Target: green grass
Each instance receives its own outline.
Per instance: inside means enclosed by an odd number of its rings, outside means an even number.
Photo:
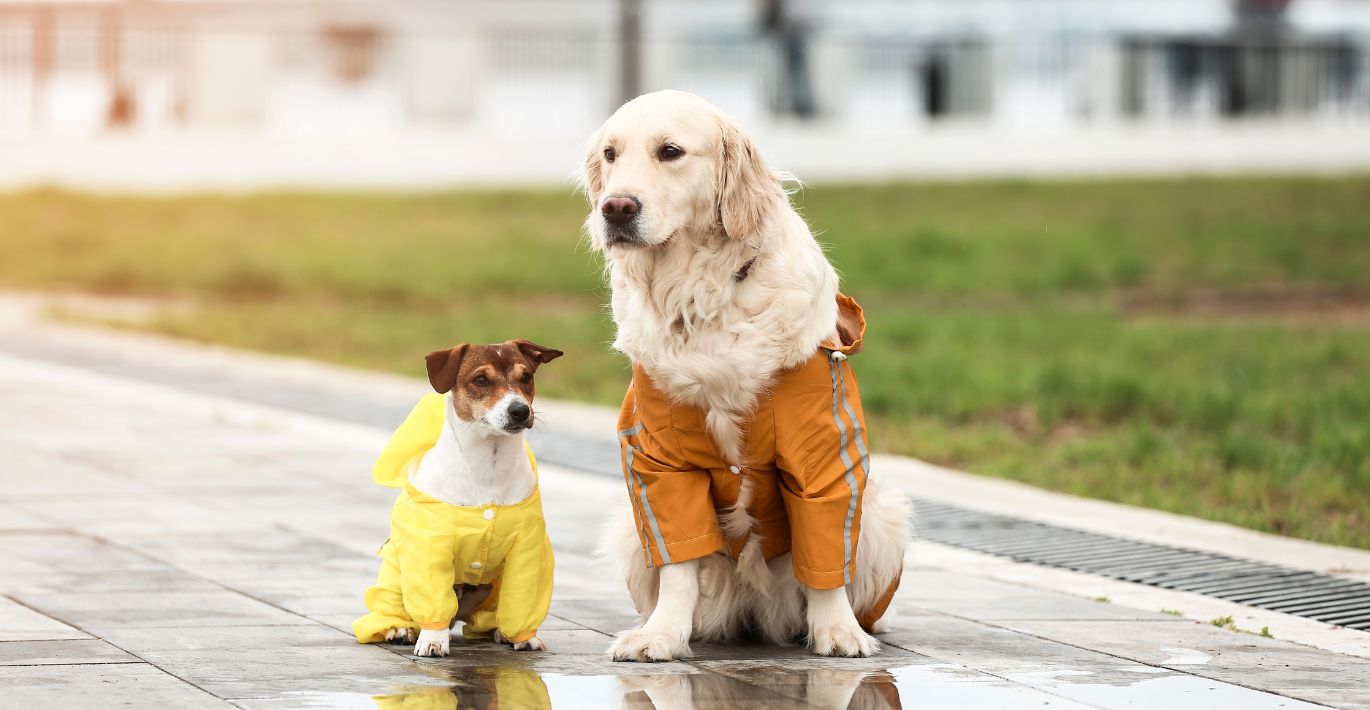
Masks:
[[[1370,177],[1088,182],[1017,182],[810,187],[795,198],[871,319],[867,348],[855,359],[876,448],[1078,494],[1143,505],[1334,543],[1370,547],[1370,221]],[[189,302],[189,310],[170,310],[145,326],[181,336],[421,375],[423,353],[457,342],[526,337],[569,353],[539,376],[540,393],[617,404],[626,381],[626,364],[607,350],[611,332],[597,258],[579,240],[585,202],[568,191],[413,194],[274,194],[240,197],[128,198],[36,191],[0,197],[0,285],[161,296]]]

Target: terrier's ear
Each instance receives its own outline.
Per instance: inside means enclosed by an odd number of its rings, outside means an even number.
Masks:
[[[426,366],[430,384],[437,393],[448,393],[455,385],[460,369],[461,363],[470,346],[466,344],[462,344],[449,349],[434,351],[426,356]]]
[[[526,340],[518,339],[509,342],[516,347],[527,357],[534,362],[535,369],[542,364],[545,364],[563,355],[563,352],[555,349],[539,345]]]

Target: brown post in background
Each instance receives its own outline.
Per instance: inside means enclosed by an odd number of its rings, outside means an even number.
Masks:
[[[641,94],[641,12],[642,0],[619,0],[619,102],[610,109],[616,109],[623,103]]]

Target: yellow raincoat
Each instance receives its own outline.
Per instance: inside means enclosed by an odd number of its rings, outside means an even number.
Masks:
[[[377,583],[366,591],[365,600],[369,613],[353,622],[353,630],[360,643],[381,642],[389,628],[443,629],[450,628],[459,608],[455,585],[493,585],[493,591],[468,619],[462,631],[468,638],[487,636],[496,629],[512,643],[532,638],[548,613],[552,591],[554,559],[537,486],[525,500],[509,505],[457,506],[429,497],[413,487],[408,477],[424,453],[436,444],[444,422],[445,397],[436,393],[424,396],[390,439],[373,469],[373,478],[383,486],[402,488],[391,511],[391,537],[380,549],[382,564]],[[527,451],[535,476],[538,469],[531,450]]]
[[[429,688],[401,694],[373,696],[379,710],[458,710],[462,708],[482,708],[503,707],[532,710],[550,710],[552,705],[546,684],[536,672],[524,669],[500,666],[495,668],[476,668],[462,675],[463,684],[450,688]]]

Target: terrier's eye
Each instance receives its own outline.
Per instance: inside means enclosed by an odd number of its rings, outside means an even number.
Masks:
[[[490,380],[484,375],[479,375],[472,380],[473,385],[484,387],[490,384]]]
[[[662,161],[669,161],[677,159],[684,155],[684,151],[678,146],[670,144],[664,144],[657,150],[657,158]]]
[[[606,147],[603,151],[603,155],[605,160],[610,163],[614,162],[617,156],[616,150],[612,147]]]
[[[527,383],[531,383],[533,380],[533,376],[532,372],[526,372],[521,376],[521,381],[526,384]]]

